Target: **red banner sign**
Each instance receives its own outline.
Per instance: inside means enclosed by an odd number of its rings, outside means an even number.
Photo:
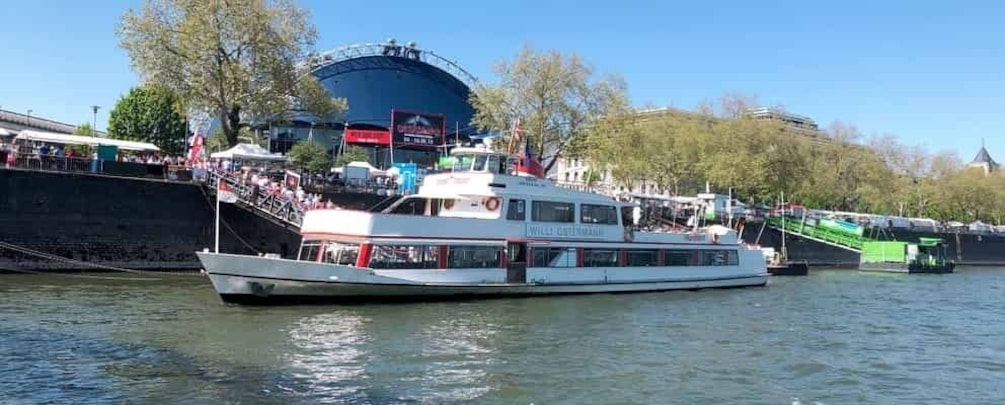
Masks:
[[[347,143],[358,144],[367,144],[390,145],[391,141],[391,134],[389,131],[371,130],[349,129],[345,132],[345,138]]]

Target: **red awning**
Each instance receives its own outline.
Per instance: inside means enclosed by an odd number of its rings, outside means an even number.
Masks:
[[[391,141],[391,136],[390,131],[352,129],[348,129],[345,133],[345,138],[347,143],[358,144],[367,144],[390,145]]]

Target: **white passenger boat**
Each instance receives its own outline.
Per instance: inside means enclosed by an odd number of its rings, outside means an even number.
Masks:
[[[634,229],[633,206],[602,195],[557,187],[550,181],[509,171],[511,159],[508,155],[481,148],[456,148],[452,153],[458,162],[453,171],[426,176],[417,194],[407,196],[381,213],[333,209],[307,211],[300,229],[303,239],[297,260],[204,252],[197,253],[217,292],[224,301],[244,303],[277,303],[290,300],[373,301],[587,293],[634,292],[766,285],[768,275],[762,251],[742,244],[734,230],[719,226],[688,232],[645,232]]]

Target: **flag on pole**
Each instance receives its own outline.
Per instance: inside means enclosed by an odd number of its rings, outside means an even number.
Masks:
[[[189,149],[188,162],[190,166],[194,164],[199,158],[205,141],[205,137],[196,132],[191,141],[191,148]]]
[[[234,192],[232,187],[228,184],[220,180],[217,192],[217,197],[220,202],[229,203],[236,203],[238,199],[237,194]]]
[[[533,156],[530,139],[524,139],[524,147],[519,155],[518,170],[519,173],[524,173],[539,178],[544,178],[544,169],[542,164]]]

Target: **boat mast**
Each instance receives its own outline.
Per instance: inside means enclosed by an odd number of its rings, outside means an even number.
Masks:
[[[784,196],[784,192],[781,192],[780,195],[781,219],[781,256],[782,260],[787,260],[786,242],[785,219],[785,206],[784,208],[785,201]]]

